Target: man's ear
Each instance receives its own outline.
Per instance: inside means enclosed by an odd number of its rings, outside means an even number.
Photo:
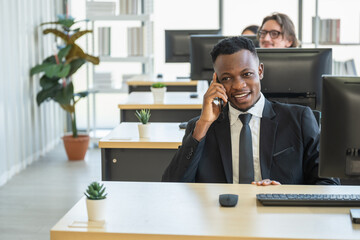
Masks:
[[[259,79],[262,80],[263,79],[264,71],[264,65],[265,64],[261,63],[260,62],[258,71],[259,75]]]

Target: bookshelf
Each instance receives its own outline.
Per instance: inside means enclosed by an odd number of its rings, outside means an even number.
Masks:
[[[99,66],[89,66],[89,70],[87,76],[87,88],[91,95],[87,105],[87,130],[94,141],[99,140],[103,135],[101,130],[97,129],[96,122],[96,99],[99,94],[116,94],[128,92],[120,87],[125,85],[126,78],[138,74],[152,75],[154,66],[153,47],[153,0],[119,0],[115,2],[99,2],[86,0],[86,18],[89,19],[88,25],[94,32],[87,42],[87,49],[94,54],[100,56],[100,62]],[[102,51],[100,42],[101,36],[99,36],[100,28],[105,26],[110,27],[110,32],[108,37],[110,40],[106,49],[110,49],[108,54],[101,55]],[[101,73],[103,68],[106,69],[104,74]],[[113,71],[118,73],[112,75]],[[103,75],[103,79],[98,77]]]
[[[349,0],[345,1],[335,0],[299,0],[299,4],[301,1],[302,16],[298,19],[302,19],[302,31],[304,32],[302,40],[302,47],[333,48],[333,74],[338,75],[354,75],[354,73],[359,74],[360,70],[355,68],[360,65],[360,56],[357,54],[360,50],[360,13],[358,10],[360,6],[360,2],[356,0]],[[334,22],[339,21],[338,26],[334,27]],[[338,34],[336,40],[334,40],[334,33]]]

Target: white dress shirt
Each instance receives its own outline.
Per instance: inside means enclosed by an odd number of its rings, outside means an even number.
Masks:
[[[254,165],[254,181],[258,181],[262,180],[261,174],[261,170],[259,157],[260,153],[260,124],[265,102],[265,99],[262,93],[261,94],[260,98],[256,104],[246,112],[242,112],[232,107],[229,102],[229,116],[231,136],[232,161],[233,179],[233,183],[239,183],[239,150],[240,132],[243,126],[241,121],[238,116],[241,114],[249,113],[253,115],[249,123],[249,126],[251,130],[252,138],[253,157]]]

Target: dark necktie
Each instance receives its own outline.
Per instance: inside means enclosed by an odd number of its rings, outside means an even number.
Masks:
[[[252,148],[252,143],[251,130],[249,126],[249,122],[252,116],[251,114],[240,114],[239,117],[243,125],[240,134],[239,157],[239,183],[250,183],[255,180],[254,179],[253,153]]]

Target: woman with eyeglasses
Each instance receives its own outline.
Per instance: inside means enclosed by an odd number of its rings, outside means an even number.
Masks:
[[[262,24],[258,33],[258,37],[261,48],[281,48],[298,47],[299,43],[296,37],[294,24],[290,18],[285,14],[279,13],[275,13],[271,15],[264,18]]]

